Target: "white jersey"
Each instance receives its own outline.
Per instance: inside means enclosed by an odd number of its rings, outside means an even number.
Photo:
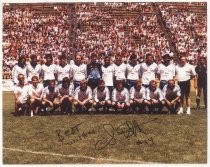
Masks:
[[[76,64],[72,64],[74,65],[71,65],[70,72],[70,77],[73,77],[73,81],[80,81],[87,78],[87,66],[86,64],[82,64],[78,66]]]
[[[87,88],[85,91],[82,91],[80,88],[80,86],[76,88],[74,94],[74,99],[78,100],[82,102],[87,99],[92,99],[92,90],[88,85]]]
[[[27,81],[27,77],[26,79],[27,74],[26,71],[26,67],[22,68],[20,66],[16,65],[15,65],[12,70],[12,79],[13,83],[18,84],[19,83],[18,79],[18,75],[21,74],[23,74],[25,77],[25,84]]]
[[[167,86],[169,85],[165,85],[163,88],[163,94],[164,98],[168,99],[172,97],[182,96],[181,95],[181,90],[179,86],[180,85],[175,85],[173,89],[171,89]]]
[[[128,64],[127,65],[127,79],[132,80],[138,80],[140,75],[140,64],[138,64],[133,67],[132,65]]]
[[[177,64],[175,71],[176,69],[176,77],[179,82],[186,81],[191,79],[191,76],[195,76],[196,74],[195,69],[196,68],[188,63],[187,62],[184,66],[178,65]]]
[[[20,86],[18,83],[16,86],[15,84],[14,90],[14,94],[16,94],[19,100],[22,104],[27,102],[27,101],[29,97],[29,85],[27,84],[23,85],[25,86]]]
[[[71,82],[69,88],[66,89],[62,87],[62,84],[59,84],[57,87],[59,91],[59,94],[62,96],[66,95],[73,96],[74,90],[74,84],[72,83]]]
[[[42,94],[43,90],[44,89],[43,84],[39,83],[38,82],[37,87],[34,87],[31,83],[29,86],[29,96],[34,96],[40,98]]]
[[[156,88],[156,90],[155,91],[151,91],[149,88],[149,86],[146,90],[146,100],[149,100],[153,99],[161,101],[164,99],[163,94],[160,88]]]
[[[70,78],[70,65],[68,64],[63,67],[59,65],[57,65],[55,69],[55,73],[56,73],[58,77],[58,81],[62,81],[63,78],[66,77]]]
[[[105,84],[105,86],[113,86],[113,82],[114,72],[114,67],[111,65],[107,67],[107,68],[103,66],[102,67],[102,79],[104,80]]]
[[[106,86],[105,89],[102,91],[101,91],[97,88],[94,89],[93,96],[95,101],[97,102],[102,101],[106,101],[110,99],[110,93],[108,88]]]
[[[42,72],[44,76],[44,79],[42,80],[54,80],[55,78],[55,74],[54,76],[55,72],[55,69],[56,65],[54,64],[49,65],[51,66],[46,66],[44,63],[42,66]]]
[[[41,96],[41,97],[46,99],[52,102],[54,101],[54,99],[60,95],[59,92],[58,88],[56,87],[55,86],[54,91],[50,91],[48,87],[49,86],[45,87],[43,90],[43,92]]]
[[[39,77],[41,73],[42,68],[40,64],[37,64],[34,69],[34,66],[33,68],[30,62],[26,67],[27,77],[28,75],[28,81],[31,81],[31,79],[33,76],[37,76],[39,79]]]
[[[174,64],[170,64],[167,66],[166,66],[162,63],[158,65],[157,75],[158,74],[160,74],[160,80],[163,80],[167,81],[174,78],[175,76],[175,66]]]
[[[135,89],[134,85],[130,90],[130,99],[146,99],[146,91],[145,87],[142,86],[140,90],[139,91]]]
[[[126,75],[126,64],[123,63],[120,65],[119,66],[114,63],[114,64],[111,65],[114,67],[114,75],[116,78],[116,80],[125,80],[126,78],[125,73]]]
[[[129,102],[129,93],[127,89],[125,88],[121,91],[119,91],[115,88],[112,93],[112,101],[115,102]]]
[[[151,65],[147,65],[144,61],[141,65],[140,69],[140,73],[142,78],[142,84],[149,85],[149,83],[151,80],[155,80],[155,75],[157,72],[157,64],[153,62]]]

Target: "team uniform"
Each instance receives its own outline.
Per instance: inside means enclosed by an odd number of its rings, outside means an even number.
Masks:
[[[49,82],[49,80],[55,80],[55,71],[56,65],[54,64],[52,64],[48,66],[44,64],[42,66],[42,71],[44,83],[44,87],[48,86]]]
[[[79,66],[75,64],[73,64],[72,66],[71,64],[70,73],[70,77],[74,78],[73,79],[74,86],[75,90],[79,85],[81,80],[86,79],[87,77],[87,68],[86,64],[80,64]]]
[[[43,84],[40,83],[36,86],[38,87],[34,87],[31,83],[29,86],[29,96],[34,96],[40,98],[42,94],[43,90],[44,89]]]
[[[58,89],[56,86],[53,91],[50,91],[48,88],[48,86],[44,88],[43,91],[42,96],[41,97],[46,99],[52,102],[58,97],[59,97],[60,94]]]
[[[158,109],[158,112],[160,112],[162,108],[162,102],[164,99],[163,94],[160,88],[156,88],[153,92],[149,87],[146,90],[146,100],[150,103],[147,103],[150,113],[156,113],[156,109]]]
[[[110,92],[111,93],[113,89],[114,84],[113,80],[114,74],[114,67],[111,65],[107,66],[109,67],[102,66],[102,80],[104,80],[106,88],[107,86]]]
[[[127,77],[126,86],[128,90],[135,85],[135,81],[139,79],[140,75],[140,64],[136,64],[135,66],[130,65],[132,64],[127,64],[126,71],[127,69]]]
[[[57,76],[58,84],[61,84],[64,77],[66,77],[70,78],[70,66],[71,65],[67,64],[63,67],[61,65],[57,65],[55,68],[55,73]]]
[[[160,76],[160,89],[162,90],[165,85],[166,85],[168,80],[173,79],[175,76],[175,65],[173,64],[172,63],[167,66],[166,66],[162,63],[158,65],[157,75],[158,73]]]
[[[176,73],[176,77],[178,81],[178,85],[180,86],[181,92],[183,92],[187,98],[188,96],[189,98],[190,90],[190,84],[191,76],[195,76],[196,75],[195,68],[191,65],[188,63],[187,62],[184,66],[178,65],[177,65],[175,69]]]
[[[165,99],[166,100],[170,102],[173,102],[171,101],[176,100],[174,105],[172,106],[167,105],[167,102],[166,105],[170,112],[171,113],[175,114],[178,107],[179,107],[180,103],[179,97],[181,96],[181,90],[179,86],[177,85],[174,86],[172,90],[168,85],[165,85],[163,89],[163,96]]]
[[[144,100],[146,99],[146,91],[145,87],[142,86],[140,89],[141,90],[137,90],[134,85],[130,90],[130,102],[131,106],[134,111],[135,111],[137,106],[138,108],[139,106],[140,110],[143,110],[145,106]]]
[[[31,83],[29,86],[29,94],[31,106],[32,108],[36,108],[35,111],[33,111],[31,113],[32,115],[30,116],[33,116],[33,112],[36,112],[34,113],[37,114],[39,109],[41,106],[41,96],[44,88],[43,85],[44,84],[38,83],[37,87],[34,87]]]
[[[124,82],[125,84],[126,76],[126,64],[123,63],[119,65],[116,65],[115,63],[111,65],[114,67],[114,72],[115,80],[118,81],[120,80]]]
[[[27,77],[28,77],[28,81],[31,82],[31,78],[34,76],[37,76],[39,79],[42,70],[42,66],[39,64],[37,64],[34,68],[31,64],[30,62],[26,67]]]
[[[12,71],[12,80],[14,84],[18,84],[19,83],[18,79],[18,75],[20,74],[24,74],[22,75],[27,76],[26,67],[22,68],[20,66],[19,67],[17,63],[13,68]],[[27,79],[26,78],[25,83],[27,83]]]
[[[98,87],[96,88],[95,88],[93,92],[94,102],[94,107],[97,109],[101,107],[104,107],[105,110],[105,107],[108,107],[108,105],[111,105],[110,97],[110,93],[108,88],[106,86],[102,92]]]
[[[61,112],[64,114],[69,114],[71,112],[72,106],[73,95],[74,91],[74,87],[73,83],[70,83],[69,87],[67,88],[65,88],[61,85],[63,84],[59,84],[57,87],[59,91],[59,94],[61,98],[60,99],[60,104]]]
[[[44,106],[42,106],[45,113],[46,115],[46,112],[47,108],[45,107],[50,107],[49,111],[51,114],[58,105],[59,103],[59,95],[60,97],[59,91],[57,87],[54,87],[53,91],[50,91],[48,87],[50,86],[48,86],[44,88],[43,91],[41,98],[42,96],[42,105]],[[47,101],[50,101],[51,102],[53,106],[51,106],[51,104]]]
[[[19,115],[20,114],[26,114],[28,107],[29,91],[29,85],[27,84],[25,84],[22,86],[18,84],[16,84],[14,88],[14,93],[16,98],[15,103],[15,113]]]
[[[203,93],[205,108],[207,108],[207,67],[204,63],[204,65],[199,65],[195,67],[195,72],[196,72],[198,77],[197,79],[197,83],[198,89],[202,89],[201,90],[203,89]],[[197,109],[201,108],[200,107],[200,97],[201,96],[197,95],[196,100],[197,105]]]
[[[88,84],[91,88],[93,90],[97,87],[100,79],[101,79],[102,73],[101,68],[101,64],[100,64],[96,62],[95,63],[91,62],[87,65],[87,70]]]
[[[62,87],[62,84],[59,84],[57,87],[59,91],[60,96],[68,95],[69,96],[73,96],[74,92],[74,86],[72,82],[69,87],[69,88],[66,89]]]
[[[102,101],[106,101],[110,100],[110,93],[107,87],[105,87],[103,91],[101,91],[97,88],[95,88],[93,93],[94,101],[97,102]]]
[[[157,76],[155,76],[157,72],[157,64],[153,62],[152,64],[148,65],[147,63],[143,62],[140,67],[140,74],[142,82],[142,85],[147,88],[149,86],[149,82],[152,80],[155,80],[155,77]]]
[[[82,106],[79,104],[75,103],[75,108],[77,109],[77,113],[80,109],[83,112],[87,112],[90,107],[91,107],[92,103],[92,90],[88,85],[85,91],[84,89],[84,91],[80,89],[80,86],[76,88],[74,94],[74,101],[78,102],[78,101],[82,102],[86,101],[84,105]]]
[[[113,105],[114,109],[118,109],[118,103],[120,104],[124,104],[125,107],[123,108],[124,110],[128,108],[129,106],[130,108],[129,97],[129,93],[127,89],[125,88],[124,87],[122,91],[119,91],[115,88],[112,93],[112,107]]]

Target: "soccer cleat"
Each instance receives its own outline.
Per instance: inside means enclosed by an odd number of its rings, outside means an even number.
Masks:
[[[31,111],[30,116],[33,117],[34,115],[33,116],[33,111]]]
[[[183,108],[181,107],[177,113],[178,114],[183,114]]]
[[[186,114],[190,115],[191,113],[191,111],[189,107],[188,107],[186,111]]]
[[[115,112],[115,109],[111,108],[109,108],[109,112]]]

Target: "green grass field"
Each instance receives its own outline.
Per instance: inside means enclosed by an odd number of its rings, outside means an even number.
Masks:
[[[207,114],[202,108],[199,112],[192,108],[192,115],[149,115],[143,114],[137,115],[107,114],[60,116],[62,115],[28,117],[28,116],[15,117],[12,113],[14,112],[14,102],[13,93],[3,92],[3,164],[62,164],[85,163],[158,163],[207,163]]]

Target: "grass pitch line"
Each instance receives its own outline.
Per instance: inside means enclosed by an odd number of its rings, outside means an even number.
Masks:
[[[72,155],[61,154],[57,153],[49,152],[41,152],[28,150],[24,150],[13,148],[5,148],[5,147],[2,149],[7,150],[19,152],[28,153],[42,155],[54,156],[58,156],[72,158],[82,158],[87,159],[94,160],[98,162],[103,161],[107,162],[122,163],[139,163],[143,164],[148,163],[154,163],[152,162],[148,162],[133,160],[121,160],[115,159],[97,158],[88,156]]]

